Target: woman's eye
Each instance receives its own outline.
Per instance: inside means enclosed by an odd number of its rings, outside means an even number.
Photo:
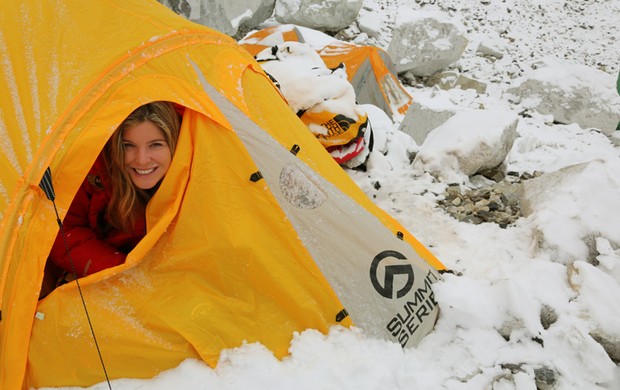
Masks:
[[[151,147],[161,147],[167,145],[163,142],[156,142],[151,144]]]
[[[133,147],[134,145],[130,143],[123,143],[123,148],[127,149]]]

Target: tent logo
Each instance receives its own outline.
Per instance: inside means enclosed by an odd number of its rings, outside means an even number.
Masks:
[[[370,278],[373,286],[377,292],[385,298],[392,299],[394,295],[394,280],[397,275],[405,275],[407,280],[404,286],[396,292],[396,297],[401,298],[407,294],[412,289],[414,282],[414,274],[412,265],[406,261],[401,264],[386,265],[384,268],[384,279],[383,284],[380,283],[378,276],[379,264],[384,260],[388,258],[395,258],[401,260],[407,260],[405,256],[397,251],[390,250],[386,250],[376,255],[372,262],[370,269]]]

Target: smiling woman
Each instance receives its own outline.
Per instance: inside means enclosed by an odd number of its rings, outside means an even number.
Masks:
[[[146,234],[145,210],[147,204],[156,191],[167,172],[172,160],[180,128],[180,117],[173,102],[152,102],[139,107],[124,120],[115,131],[94,164],[78,191],[64,219],[63,230],[59,233],[51,250],[46,273],[51,284],[43,290],[49,291],[68,276],[81,277],[124,263],[126,256]]]

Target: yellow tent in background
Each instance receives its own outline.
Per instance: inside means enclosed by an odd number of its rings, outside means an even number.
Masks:
[[[179,141],[171,168],[147,210],[147,234],[122,265],[79,280],[109,379],[125,377],[148,378],[189,358],[199,358],[214,366],[222,349],[239,346],[244,341],[262,343],[280,357],[285,357],[293,332],[313,328],[325,331],[333,324],[360,326],[370,335],[412,346],[433,328],[437,313],[430,286],[443,266],[399,224],[375,206],[336,163],[289,108],[253,58],[228,37],[183,19],[153,0],[19,1],[0,0],[0,264],[0,388],[4,390],[48,386],[89,386],[105,379],[75,281],[60,287],[38,301],[46,259],[58,231],[54,208],[63,218],[83,178],[114,129],[134,108],[153,100],[169,100],[186,107]],[[48,167],[51,171],[56,203],[49,201],[39,185]]]
[[[289,24],[273,26],[249,33],[239,43],[254,56],[265,49],[287,41],[294,41],[311,44],[321,57],[328,68],[334,69],[341,64],[345,64],[349,82],[353,85],[358,103],[363,104],[372,104],[380,108],[391,117],[395,114],[405,114],[412,100],[408,92],[404,89],[399,80],[393,63],[385,51],[377,47],[368,45],[359,45],[337,40],[321,32],[299,26]]]

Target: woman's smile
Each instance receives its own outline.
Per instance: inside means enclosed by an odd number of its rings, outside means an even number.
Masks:
[[[153,172],[156,168],[155,167],[153,168],[142,170],[143,169],[134,168],[135,171],[140,175],[147,175]]]

